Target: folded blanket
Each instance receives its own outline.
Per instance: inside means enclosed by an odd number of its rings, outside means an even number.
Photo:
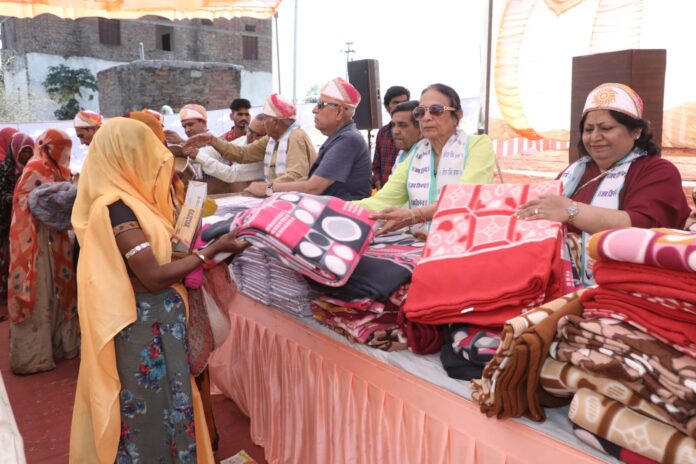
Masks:
[[[352,274],[345,284],[339,287],[330,287],[316,283],[311,283],[316,290],[331,297],[344,301],[357,300],[363,298],[384,302],[403,284],[410,282],[413,271],[422,253],[425,242],[409,234],[398,233],[376,237],[364,253]]]
[[[566,316],[558,323],[558,336],[550,355],[556,360],[568,362],[584,370],[622,382],[644,399],[667,411],[676,421],[686,423],[696,415],[696,359],[681,353],[643,332],[617,320],[604,318],[586,319],[576,316]]]
[[[574,396],[569,409],[569,417],[572,422],[594,434],[624,448],[650,459],[666,464],[690,464],[696,462],[696,441],[679,432],[672,427],[633,411],[612,400],[582,387]]]
[[[644,415],[673,426],[683,433],[694,438],[696,437],[696,417],[692,417],[685,422],[677,421],[663,408],[641,397],[628,385],[614,378],[606,377],[583,370],[565,362],[560,362],[547,357],[541,372],[540,379],[541,386],[552,395],[560,397],[572,397],[575,392],[581,388],[586,388],[621,403],[627,407]]]
[[[363,344],[386,351],[392,351],[406,349],[406,344],[400,341],[398,335],[397,312],[386,312],[380,315],[348,308],[343,308],[324,302],[314,300],[311,305],[314,318],[354,342]]]
[[[262,303],[282,310],[297,316],[312,316],[310,301],[317,296],[302,275],[286,266],[277,259],[253,247],[249,247],[240,254],[235,257],[230,268],[234,280],[239,291]]]
[[[584,308],[583,317],[592,318],[604,317],[626,322],[638,329],[670,345],[674,348],[692,356],[696,353],[696,315],[673,309],[665,309],[660,305],[627,293],[607,289],[601,287],[588,290],[582,300]]]
[[[629,228],[604,231],[594,234],[589,242],[588,248],[591,256],[597,260],[606,260],[648,265],[676,271],[696,272],[696,233],[680,230],[661,228],[651,229]]]
[[[318,300],[342,307],[355,309],[363,311],[366,311],[378,314],[385,312],[385,304],[370,298],[364,298],[349,300],[347,301],[324,295],[320,295]]]
[[[439,357],[448,376],[456,379],[465,380],[480,378],[483,368],[492,358],[500,342],[500,336],[498,332],[493,332],[485,328],[458,323],[443,327],[444,333],[444,343]]]
[[[696,285],[696,273],[675,271],[645,265],[606,261],[608,262],[596,262],[594,269],[595,277],[600,287],[629,292],[635,291],[654,296],[669,299],[674,299],[696,305],[696,294],[693,290]]]
[[[50,182],[41,185],[32,190],[28,199],[30,211],[35,218],[44,224],[53,229],[61,231],[69,230],[72,228],[71,221],[72,208],[77,194],[77,186],[69,182]]]
[[[608,455],[616,458],[627,464],[658,464],[657,461],[642,456],[607,440],[581,427],[576,424],[572,424],[574,433],[579,440],[593,448]]]
[[[374,221],[369,218],[370,213],[357,205],[334,197],[312,195],[300,193],[279,193],[263,201],[259,206],[249,209],[238,218],[235,225],[240,228],[239,236],[311,279],[329,286],[341,286],[347,282],[372,238]]]
[[[473,400],[479,403],[481,410],[489,416],[506,417],[518,417],[527,413],[533,420],[540,421],[546,419],[542,404],[552,406],[567,403],[567,400],[556,398],[546,393],[538,384],[540,372],[556,333],[556,327],[559,320],[569,314],[581,314],[582,308],[579,302],[579,297],[585,289],[581,291],[558,298],[522,315],[507,321],[502,331],[500,345],[492,360],[485,367],[480,381],[472,381]]]
[[[562,193],[560,180],[528,185],[517,184],[503,185],[447,185],[443,190],[433,219],[423,255],[414,272],[408,300],[405,307],[406,315],[414,321],[435,324],[461,322],[499,328],[508,320],[548,300],[564,294],[568,285],[572,291],[572,277],[569,261],[562,259],[561,254],[564,233],[560,223],[545,220],[527,221],[518,219],[515,214],[520,205],[541,195]]]
[[[401,341],[407,344],[408,350],[416,354],[432,354],[440,351],[444,343],[444,339],[441,327],[436,325],[422,324],[409,320],[405,314],[401,305],[398,313],[397,322],[400,328],[400,337]]]

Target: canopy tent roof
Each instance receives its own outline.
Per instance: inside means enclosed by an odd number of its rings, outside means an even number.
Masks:
[[[276,11],[282,0],[117,0],[0,0],[0,16],[7,16],[23,18],[35,17],[41,14],[52,14],[62,18],[73,19],[84,17],[101,17],[115,19],[133,19],[148,15],[160,16],[172,20],[199,18],[204,19],[229,18],[245,16],[263,19],[271,17]]]

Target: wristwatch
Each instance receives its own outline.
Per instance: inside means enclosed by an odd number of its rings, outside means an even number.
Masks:
[[[579,212],[579,208],[578,204],[574,201],[572,201],[570,205],[566,208],[566,211],[568,215],[567,224],[573,225],[575,219]]]
[[[273,190],[273,185],[271,182],[267,182],[266,185],[266,196],[268,197],[272,195],[273,195],[274,191]]]

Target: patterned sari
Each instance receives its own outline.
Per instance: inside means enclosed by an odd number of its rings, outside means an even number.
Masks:
[[[67,231],[54,230],[38,221],[32,214],[29,207],[29,195],[35,188],[47,183],[70,180],[69,162],[72,143],[68,135],[59,130],[49,129],[39,137],[33,157],[28,163],[19,179],[14,193],[12,217],[10,228],[10,259],[8,293],[8,311],[11,322],[10,331],[10,366],[14,373],[27,374],[53,369],[55,365],[54,358],[70,358],[77,355],[79,340],[76,318],[76,287],[72,261],[72,245]]]
[[[10,250],[11,254],[8,308],[11,320],[17,325],[32,316],[36,296],[37,258],[40,251],[49,252],[49,250],[40,250],[37,238],[37,221],[32,215],[29,209],[28,198],[31,191],[40,185],[51,182],[70,181],[69,163],[72,144],[70,137],[62,131],[49,129],[39,137],[33,158],[29,161],[17,183],[13,203],[12,221],[10,228]],[[50,252],[53,256],[54,296],[60,300],[60,307],[66,320],[76,315],[76,291],[72,260],[72,246],[67,232],[52,231],[52,242]]]
[[[33,150],[34,146],[34,142],[32,138],[25,134],[21,133],[17,133],[12,136],[9,147],[8,155],[4,161],[0,162],[0,303],[5,303],[7,299],[7,293],[9,262],[10,257],[9,244],[9,238],[10,224],[12,216],[12,206],[14,191],[17,181],[25,166],[19,160],[19,153],[27,147]],[[7,314],[0,314],[0,319],[2,319]]]

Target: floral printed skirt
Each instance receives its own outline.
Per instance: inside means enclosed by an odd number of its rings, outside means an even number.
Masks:
[[[180,295],[171,288],[157,294],[136,294],[137,320],[114,337],[118,372],[122,387],[120,395],[121,419],[121,434],[116,463],[196,463],[196,453],[192,391],[187,360],[185,304]]]

